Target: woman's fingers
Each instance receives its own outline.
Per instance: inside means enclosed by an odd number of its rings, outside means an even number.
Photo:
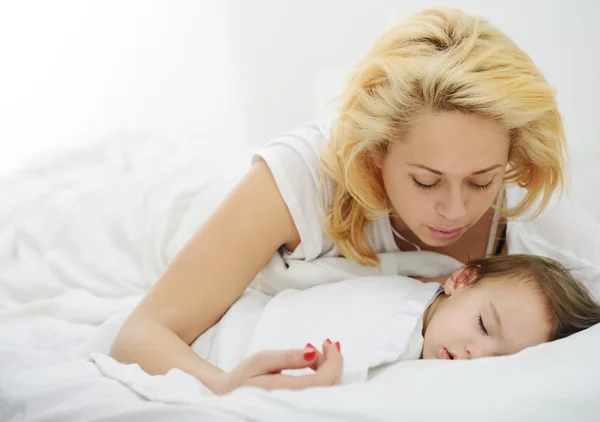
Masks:
[[[263,351],[258,353],[252,358],[254,367],[252,372],[257,375],[278,373],[286,369],[300,369],[317,365],[320,358],[322,359],[322,354],[317,351],[314,347],[308,345],[303,349],[275,350]]]
[[[324,360],[318,367],[315,375],[318,375],[326,384],[324,385],[332,385],[341,383],[341,380],[343,372],[343,358],[341,352],[341,346],[339,342],[331,342],[328,338],[323,344]]]
[[[311,387],[328,386],[340,384],[343,372],[343,359],[339,350],[339,343],[324,342],[323,347],[323,354],[316,352],[315,362],[311,365],[304,360],[305,364],[301,365],[299,363],[297,351],[283,351],[278,355],[274,355],[270,352],[262,354],[261,359],[278,359],[278,365],[274,361],[267,367],[271,370],[267,373],[253,377],[252,384],[265,389],[283,389],[298,390]],[[287,369],[297,369],[302,368],[312,366],[316,373],[305,375],[284,375],[277,372]]]

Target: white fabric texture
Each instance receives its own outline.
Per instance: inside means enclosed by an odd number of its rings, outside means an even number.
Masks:
[[[546,210],[534,220],[530,219],[532,211],[525,214],[509,222],[507,228],[507,240],[508,250],[510,254],[524,253],[535,254],[555,259],[573,272],[576,277],[600,300],[600,223],[594,220],[590,215],[564,197],[554,197]],[[508,207],[513,207],[521,201],[525,193],[523,189],[512,188],[507,191]]]
[[[389,277],[364,277],[326,284],[303,290],[285,290],[269,301],[256,326],[246,355],[269,349],[297,348],[305,342],[318,346],[328,337],[344,345],[344,379],[360,382],[367,380],[369,369],[399,360],[419,359],[423,338],[420,329],[423,313],[441,286],[436,283],[423,283],[407,277],[393,276]],[[310,371],[291,371],[296,374]]]
[[[224,167],[214,156],[146,138],[112,141],[72,154],[64,154],[28,171],[0,180],[0,329],[0,419],[14,421],[181,421],[337,421],[432,421],[445,420],[478,421],[595,421],[600,416],[600,363],[596,357],[600,346],[600,326],[563,340],[529,349],[513,356],[464,361],[409,361],[390,365],[370,382],[296,392],[267,392],[246,387],[222,398],[203,394],[203,386],[191,376],[177,371],[153,378],[134,366],[116,365],[114,373],[83,357],[103,322],[133,307],[199,224],[218,203],[244,169],[240,165],[247,156]],[[545,253],[582,269],[583,279],[598,296],[598,253],[600,233],[597,223],[563,200],[537,220],[512,222],[509,226],[508,240],[509,252]],[[320,257],[312,261],[292,260],[276,255],[253,284],[269,294],[290,288],[301,289],[356,277],[396,274],[402,267],[407,274],[434,277],[442,268],[448,272],[460,263],[430,252],[419,256],[437,265],[416,264],[409,252],[381,254],[382,269],[365,268],[334,257]],[[147,399],[118,378],[129,372],[132,381],[153,380]],[[250,321],[260,315],[254,307],[245,308]],[[301,275],[310,268],[311,278]],[[187,394],[174,397],[173,390]]]
[[[424,283],[402,276],[356,278],[322,285],[303,290],[286,290],[271,298],[251,288],[235,303],[219,322],[195,341],[191,346],[200,356],[224,370],[229,371],[245,358],[262,350],[275,350],[304,347],[307,342],[319,347],[327,337],[344,345],[344,363],[343,384],[367,382],[371,369],[397,361],[419,359],[423,345],[422,316],[433,299],[440,290],[438,283]],[[121,365],[105,355],[124,317],[120,315],[117,319],[109,318],[110,332],[101,327],[93,338],[92,343],[82,349],[81,354],[90,354],[89,358],[96,363],[103,373],[129,386],[142,396],[152,400],[160,399],[165,402],[180,401],[192,391],[196,394],[211,395],[209,390],[199,386],[190,390],[189,381],[178,383],[183,377],[179,369],[167,374],[161,388],[160,378],[151,377],[141,371],[137,365]],[[286,373],[298,375],[313,372],[306,370],[287,370]],[[310,277],[310,272],[303,271],[304,276]]]

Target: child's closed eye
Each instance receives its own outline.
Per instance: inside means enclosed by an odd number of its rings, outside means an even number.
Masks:
[[[487,336],[488,334],[488,332],[484,325],[481,314],[480,316],[479,314],[478,320],[479,326],[482,332]]]

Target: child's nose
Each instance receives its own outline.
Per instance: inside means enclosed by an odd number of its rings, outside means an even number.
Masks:
[[[484,345],[474,343],[470,343],[465,349],[466,359],[475,359],[479,358],[488,357],[494,355],[493,351],[489,347],[485,347]]]

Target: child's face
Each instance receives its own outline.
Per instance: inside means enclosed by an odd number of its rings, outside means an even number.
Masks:
[[[514,354],[526,348],[540,344],[549,340],[551,327],[538,292],[534,291],[531,284],[520,280],[516,277],[506,280],[500,280],[489,277],[470,287],[468,284],[476,270],[465,267],[454,274],[444,284],[445,295],[441,295],[431,307],[425,321],[423,359],[467,359]]]

